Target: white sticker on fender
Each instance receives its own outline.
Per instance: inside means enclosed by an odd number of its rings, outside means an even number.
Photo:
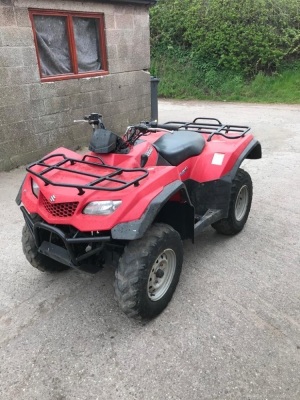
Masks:
[[[219,153],[215,153],[212,160],[211,164],[215,165],[219,165],[221,166],[223,162],[225,154]]]

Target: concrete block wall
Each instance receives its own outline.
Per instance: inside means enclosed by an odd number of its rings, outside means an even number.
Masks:
[[[74,1],[44,0],[0,0],[0,170],[8,170],[35,160],[59,146],[63,146],[75,149],[87,145],[90,137],[90,127],[86,124],[77,124],[72,121],[92,112],[102,113],[107,128],[121,135],[129,124],[150,118],[150,75],[147,71],[150,64],[149,29],[149,16],[147,6]],[[106,37],[109,71],[109,76],[65,80],[41,84],[39,74],[31,24],[29,19],[28,8],[34,8],[94,12],[103,12],[105,16]]]

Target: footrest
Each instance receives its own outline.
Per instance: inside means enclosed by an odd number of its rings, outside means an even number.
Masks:
[[[200,233],[207,227],[211,225],[213,223],[225,217],[224,212],[224,211],[217,209],[209,209],[196,223],[194,226],[194,232],[195,236]]]

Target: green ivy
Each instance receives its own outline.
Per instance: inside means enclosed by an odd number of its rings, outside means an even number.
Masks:
[[[230,71],[240,74],[245,77],[254,77],[260,72],[270,74],[275,72],[283,65],[298,59],[300,55],[300,0],[162,0],[158,0],[157,5],[151,8],[151,45],[153,58],[167,55],[178,56],[180,61],[192,64],[209,86],[217,84],[219,71]]]

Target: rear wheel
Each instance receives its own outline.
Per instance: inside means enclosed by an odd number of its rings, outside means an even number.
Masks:
[[[115,288],[115,292],[116,298],[121,308],[129,317],[149,319],[154,317],[163,311],[171,299],[177,285],[181,271],[183,258],[183,248],[181,239],[179,233],[170,226],[165,224],[155,224],[148,230],[143,238],[129,243],[125,249],[116,271]]]
[[[242,230],[248,218],[251,206],[253,189],[250,175],[245,171],[243,169],[239,169],[233,181],[232,186],[231,197],[229,209],[228,217],[217,222],[212,224],[212,227],[218,232],[227,235],[234,235]]]
[[[29,263],[35,268],[43,272],[58,272],[63,271],[69,269],[69,267],[58,262],[50,258],[39,253],[37,248],[33,237],[29,229],[25,223],[23,228],[22,235],[22,245],[24,254]],[[34,222],[42,220],[37,216],[33,217]]]

